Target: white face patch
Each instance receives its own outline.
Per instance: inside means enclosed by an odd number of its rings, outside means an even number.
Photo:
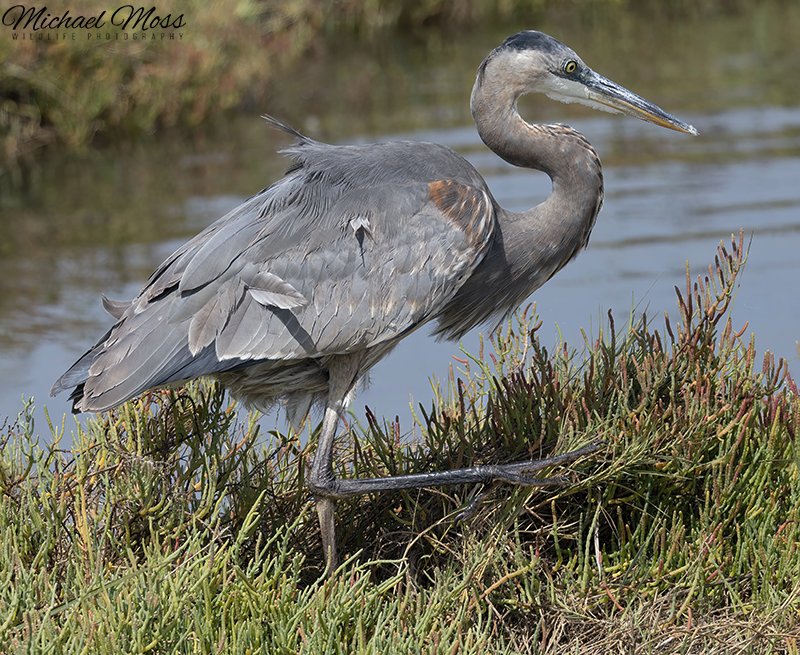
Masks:
[[[571,103],[576,103],[602,111],[606,111],[612,114],[616,114],[623,113],[618,110],[596,101],[592,97],[591,91],[584,85],[578,82],[553,75],[549,75],[545,78],[544,88],[544,92],[547,97],[560,102]]]
[[[526,92],[543,93],[550,98],[563,103],[575,103],[584,105],[597,110],[613,113],[622,113],[618,110],[595,100],[596,94],[578,81],[555,75],[549,71],[540,54],[534,51],[520,51],[515,53],[516,60],[513,65],[514,69],[521,71],[536,71],[537,77],[530,80]]]
[[[543,81],[542,90],[548,97],[563,103],[575,103],[585,105],[597,110],[613,113],[623,113],[618,110],[605,104],[598,102],[592,98],[592,92],[583,84],[573,80],[562,78],[552,75],[548,75]]]

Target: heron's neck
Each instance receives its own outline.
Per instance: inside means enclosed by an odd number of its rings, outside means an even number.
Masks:
[[[585,244],[601,205],[603,194],[602,170],[598,155],[583,135],[569,126],[528,124],[518,113],[517,101],[523,90],[500,76],[486,75],[478,78],[472,92],[471,109],[479,134],[486,145],[502,158],[513,165],[540,170],[548,174],[553,184],[553,191],[545,202],[518,216],[523,219],[551,223],[554,230],[558,229],[557,222],[567,232],[574,230],[583,233],[581,246]]]
[[[553,191],[544,202],[524,212],[517,213],[499,209],[491,248],[473,273],[438,317],[438,333],[456,339],[476,325],[512,310],[575,256],[586,244],[602,201],[603,189],[600,162],[594,150],[581,134],[569,127],[560,125],[529,125],[518,115],[516,101],[521,92],[515,92],[512,84],[495,82],[500,76],[479,75],[472,97],[472,110],[481,138],[498,155],[514,165],[542,170],[552,178]],[[493,301],[487,302],[486,289],[492,289]]]

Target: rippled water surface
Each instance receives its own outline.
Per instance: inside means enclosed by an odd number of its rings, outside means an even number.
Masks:
[[[758,348],[786,357],[795,375],[800,374],[800,300],[800,91],[796,72],[800,67],[800,8],[794,3],[765,3],[742,14],[699,16],[688,20],[638,15],[576,23],[565,15],[550,24],[506,26],[463,35],[415,35],[360,47],[334,41],[276,85],[268,111],[286,118],[315,137],[336,143],[400,138],[436,141],[452,147],[476,165],[501,203],[516,210],[541,202],[551,188],[545,175],[510,167],[484,148],[469,118],[468,99],[475,69],[486,52],[519,27],[538,27],[572,45],[590,66],[697,126],[702,134],[695,139],[640,122],[536,98],[526,99],[521,110],[529,120],[569,122],[587,136],[604,160],[606,199],[588,250],[535,294],[545,342],[554,342],[559,332],[578,345],[581,328],[596,329],[610,307],[622,323],[635,307],[654,315],[675,309],[673,286],[682,284],[687,260],[697,272],[711,261],[718,241],[743,228],[753,239],[748,266],[734,304],[735,322],[749,321]],[[154,267],[187,238],[280,175],[286,163],[273,152],[288,142],[262,125],[256,107],[209,137],[181,140],[156,138],[123,151],[103,151],[68,160],[55,155],[35,172],[30,190],[0,199],[0,416],[17,414],[23,396],[33,396],[57,418],[69,409],[65,398],[47,397],[50,385],[111,323],[98,304],[101,291],[116,299],[133,296]],[[409,338],[372,372],[371,386],[360,395],[354,409],[362,416],[365,403],[384,416],[399,414],[407,426],[409,400],[430,402],[429,376],[445,377],[458,344],[437,343],[423,330]],[[464,340],[466,349],[476,349],[476,333]]]

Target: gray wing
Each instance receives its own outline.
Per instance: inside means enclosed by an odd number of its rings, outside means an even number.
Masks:
[[[304,139],[288,151],[296,164],[282,180],[245,202],[175,252],[157,269],[131,305],[108,303],[109,311],[119,313],[119,322],[54,385],[53,393],[77,384],[74,394],[76,410],[103,411],[155,386],[227,370],[261,360],[294,360],[355,352],[397,337],[428,320],[449,301],[484,256],[495,230],[494,204],[481,178],[465,160],[445,148],[431,144],[399,143],[364,146],[329,146]]]

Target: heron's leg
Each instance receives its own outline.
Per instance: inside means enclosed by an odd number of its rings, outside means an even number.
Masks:
[[[361,358],[356,356],[343,356],[330,359],[327,363],[329,375],[329,392],[319,440],[308,482],[315,498],[320,527],[326,565],[324,574],[329,577],[337,565],[337,556],[335,534],[335,512],[337,496],[328,492],[336,485],[337,481],[334,476],[332,463],[334,440],[338,423],[347,407],[353,387],[358,376]]]
[[[539,478],[532,475],[535,471],[552,466],[570,463],[601,448],[601,444],[595,443],[570,452],[538,460],[526,461],[502,465],[486,465],[454,470],[379,478],[357,479],[336,479],[331,476],[325,489],[325,496],[331,498],[340,498],[378,492],[473,483],[483,483],[500,481],[523,486],[536,486],[543,487],[562,486],[568,483],[564,477]]]
[[[329,405],[325,411],[320,438],[313,462],[309,481],[309,485],[314,493],[322,540],[324,556],[326,564],[325,575],[330,576],[337,563],[337,559],[335,535],[335,512],[336,502],[332,496],[324,495],[326,490],[335,482],[332,465],[333,447],[335,434],[340,415],[338,411]]]

